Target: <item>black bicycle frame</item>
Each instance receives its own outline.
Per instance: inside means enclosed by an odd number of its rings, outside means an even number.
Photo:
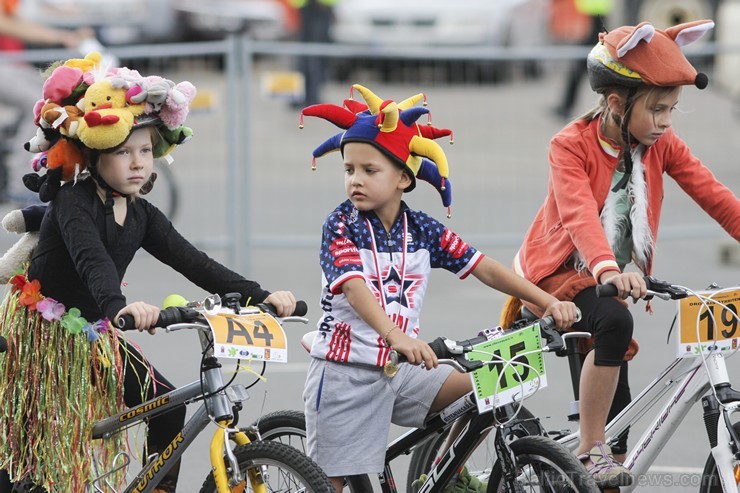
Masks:
[[[389,444],[386,451],[384,471],[378,475],[382,493],[398,493],[390,463],[401,455],[408,455],[413,448],[435,434],[441,434],[455,422],[469,416],[468,423],[437,464],[429,471],[427,480],[418,493],[436,493],[442,491],[457,470],[461,468],[469,457],[486,436],[488,430],[495,427],[494,411],[499,422],[506,422],[514,410],[508,405],[491,412],[479,414],[474,400],[470,399],[472,405],[456,418],[444,420],[441,412],[430,418],[424,427],[410,430]],[[515,420],[512,425],[497,427],[497,454],[510,456],[511,452],[505,439],[521,424]],[[500,447],[506,449],[506,454],[501,454]]]

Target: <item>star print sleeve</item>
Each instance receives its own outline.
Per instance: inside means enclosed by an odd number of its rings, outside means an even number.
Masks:
[[[432,268],[443,268],[457,275],[461,279],[465,279],[482,259],[483,255],[474,248],[464,241],[456,234],[437,221],[431,219],[433,222],[431,229],[433,233],[430,246],[430,260]]]
[[[341,294],[341,285],[348,280],[354,278],[364,278],[361,258],[357,247],[351,236],[343,214],[335,213],[328,217],[323,226],[322,241],[320,253],[320,264],[330,290],[334,294]]]

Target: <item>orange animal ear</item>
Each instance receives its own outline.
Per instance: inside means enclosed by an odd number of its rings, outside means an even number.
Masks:
[[[47,168],[50,170],[58,168],[63,168],[62,180],[67,181],[71,180],[78,173],[84,169],[84,157],[79,147],[71,141],[61,137],[58,142],[53,147],[49,149],[47,157]]]
[[[666,29],[666,34],[671,38],[680,46],[685,46],[701,38],[704,34],[715,26],[714,22],[710,20],[700,20],[681,24]]]

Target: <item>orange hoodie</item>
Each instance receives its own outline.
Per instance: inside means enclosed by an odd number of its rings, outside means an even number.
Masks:
[[[600,216],[611,187],[613,175],[618,163],[617,152],[610,152],[610,146],[599,132],[599,118],[589,122],[580,120],[569,125],[555,135],[551,142],[549,156],[551,172],[546,199],[529,229],[514,262],[514,270],[535,284],[554,273],[576,252],[597,282],[601,274],[610,270],[619,271],[614,255],[607,238]],[[689,147],[669,128],[664,135],[652,146],[643,149],[641,166],[644,170],[643,200],[635,200],[634,207],[641,203],[645,209],[638,212],[645,219],[644,238],[634,238],[636,243],[645,245],[645,253],[641,268],[646,275],[651,273],[654,247],[657,236],[663,197],[663,174],[668,173],[684,191],[734,238],[740,242],[740,200],[711,173],[691,152]]]

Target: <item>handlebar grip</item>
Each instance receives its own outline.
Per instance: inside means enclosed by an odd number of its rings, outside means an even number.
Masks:
[[[133,315],[124,314],[117,319],[116,324],[120,330],[125,331],[136,329]]]
[[[554,319],[552,316],[548,316],[540,319],[539,322],[540,330],[543,331],[548,331],[555,330],[556,328],[556,324]]]
[[[429,345],[437,357],[438,359],[449,358],[450,355],[442,337],[438,337],[438,338],[430,342]],[[408,361],[405,355],[399,352],[394,351],[395,356],[393,356],[393,363],[397,364],[402,363],[407,363]]]
[[[608,283],[606,284],[596,285],[596,295],[598,298],[613,297],[618,295],[618,288],[613,284]]]
[[[0,353],[4,353],[7,349],[7,341],[4,337],[0,336]]]
[[[302,300],[297,300],[295,308],[293,312],[290,316],[299,316],[301,317],[307,315],[308,307],[306,302]],[[256,305],[265,311],[266,311],[275,316],[277,315],[277,310],[275,306],[269,303],[263,303]]]
[[[303,300],[297,300],[296,302],[296,306],[294,312],[293,311],[292,316],[304,316],[308,313],[308,308],[307,303]]]
[[[444,341],[440,336],[438,338],[430,342],[429,345],[437,357],[438,359],[447,358],[449,357],[447,346],[445,345]]]
[[[173,324],[191,320],[194,316],[188,314],[196,314],[194,310],[182,307],[175,306],[164,309],[160,313],[157,322],[151,327],[165,327]],[[117,319],[116,324],[120,330],[124,331],[136,329],[134,318],[131,314],[125,314]]]

